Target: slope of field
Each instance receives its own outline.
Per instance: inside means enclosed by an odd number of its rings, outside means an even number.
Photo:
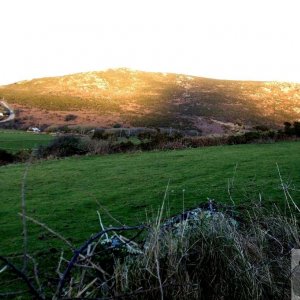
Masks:
[[[177,74],[155,73],[136,71],[125,69],[115,69],[99,72],[81,73],[59,77],[35,79],[30,81],[24,81],[9,85],[0,88],[0,96],[6,99],[19,113],[18,122],[29,124],[69,124],[65,120],[65,115],[71,112],[77,115],[77,119],[70,123],[79,124],[105,126],[111,126],[117,123],[129,126],[142,126],[191,128],[204,129],[208,126],[216,125],[220,127],[220,121],[223,128],[228,123],[238,123],[254,125],[259,124],[279,125],[286,121],[293,121],[300,118],[300,84],[290,83],[241,81],[217,80]]]
[[[107,215],[106,210],[123,224],[135,224],[144,222],[147,216],[154,216],[161,204],[168,181],[170,182],[167,200],[167,207],[172,215],[183,210],[183,192],[185,209],[207,201],[208,197],[220,202],[231,203],[228,194],[228,179],[233,185],[231,191],[233,200],[237,203],[258,199],[261,194],[263,204],[269,205],[273,202],[280,206],[284,201],[284,195],[280,188],[280,181],[276,166],[278,162],[283,179],[288,185],[295,201],[299,203],[300,195],[300,177],[299,173],[300,161],[300,142],[284,142],[284,143],[253,145],[223,146],[188,150],[108,155],[110,156],[89,156],[37,162],[31,165],[28,173],[26,190],[27,214],[46,224],[66,237],[77,245],[99,230],[98,217],[96,211],[100,211],[106,226],[117,223]],[[22,230],[21,221],[17,213],[21,211],[20,199],[22,178],[25,170],[24,164],[2,166],[0,170],[1,209],[0,214],[0,249],[2,254],[21,253],[21,236]],[[29,250],[59,249],[64,245],[38,225],[29,224]]]
[[[37,146],[49,143],[53,138],[52,136],[44,134],[38,134],[27,132],[11,130],[0,130],[0,149],[4,149],[10,152],[16,152],[20,150],[31,149],[36,146]]]

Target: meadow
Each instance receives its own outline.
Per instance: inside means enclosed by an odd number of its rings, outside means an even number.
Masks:
[[[284,197],[276,164],[278,164],[283,179],[295,201],[299,203],[300,195],[300,178],[299,174],[300,158],[299,154],[300,142],[281,142],[272,144],[258,144],[227,146],[221,146],[175,151],[159,151],[93,156],[72,157],[58,160],[43,160],[34,162],[29,166],[26,182],[27,215],[44,223],[78,245],[100,229],[97,210],[101,213],[105,226],[116,225],[115,217],[121,224],[133,225],[143,223],[146,219],[156,215],[169,181],[167,200],[167,210],[170,215],[180,212],[184,209],[206,202],[209,197],[220,203],[239,204],[256,201],[261,197],[262,204],[268,207],[273,203],[283,207]],[[22,253],[22,229],[21,218],[17,215],[21,210],[21,188],[26,164],[13,164],[0,167],[1,210],[0,215],[0,252],[5,255]],[[42,253],[50,249],[59,250],[65,245],[38,225],[28,223],[30,253]]]
[[[8,151],[13,153],[22,150],[28,150],[40,145],[43,145],[49,143],[53,138],[52,136],[45,134],[37,134],[29,132],[20,131],[14,130],[6,130],[8,129],[2,130],[0,128],[0,148]]]

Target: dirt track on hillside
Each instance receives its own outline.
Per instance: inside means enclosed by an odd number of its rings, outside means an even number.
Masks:
[[[8,117],[6,119],[2,120],[0,120],[0,123],[8,122],[14,120],[15,118],[15,114],[14,112],[5,101],[1,100],[3,101],[0,101],[0,105],[1,105],[8,109],[10,113]]]

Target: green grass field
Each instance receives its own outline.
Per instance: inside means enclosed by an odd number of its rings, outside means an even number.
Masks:
[[[26,132],[14,130],[2,130],[4,129],[0,130],[0,148],[6,150],[10,152],[16,152],[20,150],[27,149],[31,149],[36,146],[49,143],[49,141],[53,139],[53,137],[49,135],[45,134],[37,134],[29,132]]]
[[[100,211],[106,226],[116,223],[105,213],[105,209],[122,223],[130,225],[144,222],[147,216],[155,215],[162,201],[168,181],[170,181],[167,203],[171,214],[181,212],[183,204],[183,189],[185,207],[191,207],[206,201],[208,197],[220,202],[230,203],[227,188],[228,181],[234,177],[233,200],[237,203],[259,198],[257,194],[261,193],[263,202],[267,204],[273,202],[283,206],[284,195],[280,188],[280,181],[276,166],[278,162],[284,181],[289,185],[294,200],[299,203],[300,199],[300,142],[283,142],[272,144],[225,146],[193,149],[189,150],[108,155],[104,156],[88,156],[36,162],[30,166],[27,179],[26,190],[27,214],[46,224],[63,235],[77,245],[99,230],[99,224],[96,210]],[[21,210],[21,183],[25,168],[24,164],[1,166],[0,173],[1,207],[0,214],[0,253],[4,255],[22,252],[22,233],[21,218],[17,215]],[[36,224],[29,223],[29,251],[42,251],[52,248],[60,249],[64,245]]]

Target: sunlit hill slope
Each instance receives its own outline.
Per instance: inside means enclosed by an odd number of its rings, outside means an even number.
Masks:
[[[45,78],[24,81],[0,87],[0,97],[3,98],[19,112],[18,119],[20,123],[64,124],[68,122],[64,117],[71,112],[77,116],[71,124],[80,124],[102,126],[112,126],[116,123],[126,126],[141,126],[191,128],[200,128],[212,123],[223,124],[229,122],[250,125],[264,124],[274,126],[281,124],[285,121],[292,121],[300,119],[300,84],[290,83],[241,81],[217,80],[177,74],[155,73],[137,71],[126,69],[112,69],[100,72],[81,73],[59,77]]]

